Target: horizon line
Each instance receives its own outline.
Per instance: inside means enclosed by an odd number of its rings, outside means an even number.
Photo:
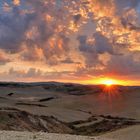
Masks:
[[[85,84],[87,83],[73,82],[66,82],[62,81],[64,82],[59,81],[55,81],[51,80],[53,81],[49,80],[51,81],[0,81],[0,85],[2,83],[19,83],[23,84],[21,83],[27,84],[40,83],[56,83],[69,84],[74,84],[87,85],[92,85],[97,86],[104,85],[106,84],[93,84],[95,83],[91,84],[92,83],[88,84],[90,83]],[[126,87],[124,86],[131,87],[135,87],[136,86],[140,87],[140,85],[125,85],[117,84],[113,84],[113,86],[122,86]]]

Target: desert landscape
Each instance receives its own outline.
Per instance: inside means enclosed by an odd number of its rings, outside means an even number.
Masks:
[[[0,83],[0,130],[14,131],[39,132],[52,133],[67,134],[89,136],[94,136],[105,135],[111,132],[116,132],[120,129],[124,129],[129,127],[140,126],[140,109],[139,111],[140,104],[139,100],[140,96],[140,87],[136,86],[135,87],[121,86],[114,85],[115,90],[108,92],[105,85],[86,85],[66,83],[48,82],[42,83]]]
[[[140,140],[140,0],[0,0],[0,140]]]

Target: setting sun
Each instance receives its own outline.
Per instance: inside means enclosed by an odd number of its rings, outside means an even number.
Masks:
[[[118,83],[114,80],[110,79],[107,79],[103,81],[100,83],[108,86],[109,86],[117,84]]]
[[[101,78],[89,80],[85,81],[86,85],[87,83],[90,84],[103,85],[105,85],[109,87],[113,85],[128,85],[129,83],[123,80],[111,78],[109,77],[106,78],[106,77],[102,78]]]
[[[98,84],[103,84],[107,86],[116,85],[122,85],[122,81],[117,80],[108,78],[102,78],[104,79],[100,79],[98,80]]]

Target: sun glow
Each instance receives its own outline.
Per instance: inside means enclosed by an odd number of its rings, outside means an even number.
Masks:
[[[99,85],[104,85],[108,87],[112,87],[114,85],[129,85],[129,81],[125,80],[126,81],[119,79],[117,79],[109,77],[103,77],[105,78],[101,78],[95,79],[97,78],[87,80],[82,83],[86,84],[90,84]]]
[[[98,84],[102,84],[107,86],[118,85],[122,85],[122,82],[118,80],[106,78],[104,79],[100,79],[98,82]]]
[[[101,82],[103,83],[100,84],[103,84],[107,86],[109,86],[113,85],[117,83],[115,80],[109,79],[107,79]]]

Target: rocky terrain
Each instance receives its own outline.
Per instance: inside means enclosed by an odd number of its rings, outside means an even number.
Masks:
[[[105,134],[104,134],[100,136],[80,136],[76,135],[60,134],[49,133],[37,132],[25,132],[9,131],[0,131],[0,140],[32,140],[134,140],[139,140],[140,136],[140,132],[139,134],[140,129],[140,125],[136,125],[134,126],[130,126],[132,127],[125,128],[115,131]]]
[[[63,122],[52,116],[41,116],[35,115],[28,113],[27,112],[12,108],[0,108],[0,130],[11,130],[22,131],[39,132],[39,131],[51,133],[63,133],[68,134],[87,135],[96,135],[102,133],[103,133],[121,128],[122,128],[133,125],[139,124],[140,122],[137,121],[132,119],[121,118],[108,116],[93,116],[84,121],[82,120],[77,121],[69,123]]]

